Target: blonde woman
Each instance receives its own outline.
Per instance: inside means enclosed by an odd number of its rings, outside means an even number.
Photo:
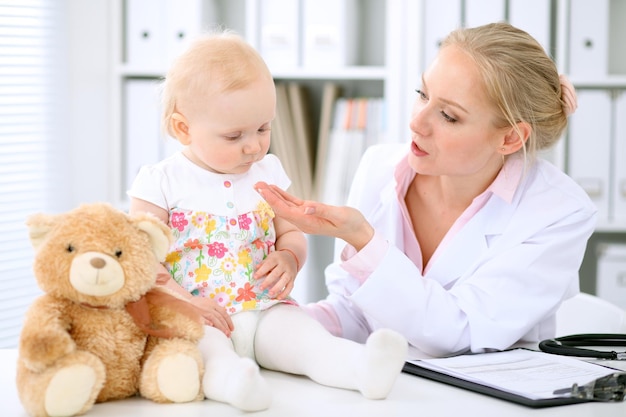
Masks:
[[[347,242],[339,258],[325,270],[329,298],[304,308],[335,335],[361,342],[378,328],[391,328],[407,337],[413,356],[438,356],[506,349],[519,342],[535,342],[555,336],[555,312],[562,301],[579,292],[578,272],[588,240],[595,227],[596,209],[584,191],[569,177],[549,163],[537,157],[537,152],[553,145],[558,140],[576,106],[576,94],[537,41],[527,33],[503,22],[452,32],[442,44],[438,56],[422,76],[410,123],[410,140],[407,144],[375,146],[365,154],[355,177],[347,207],[336,207],[296,198],[266,183],[257,184],[258,190],[279,215],[306,232],[333,236]]]

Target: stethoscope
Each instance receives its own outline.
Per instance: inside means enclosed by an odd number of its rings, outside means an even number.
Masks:
[[[541,341],[539,345],[540,350],[547,353],[569,356],[614,360],[626,360],[626,352],[606,351],[582,348],[585,346],[626,346],[626,334],[574,334]]]

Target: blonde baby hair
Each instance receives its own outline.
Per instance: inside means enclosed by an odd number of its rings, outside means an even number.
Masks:
[[[264,78],[272,80],[272,76],[266,64],[258,52],[239,35],[231,30],[221,30],[202,34],[192,41],[184,52],[176,58],[166,75],[161,87],[162,115],[162,129],[170,135],[174,136],[171,125],[171,117],[176,112],[184,113],[192,103],[209,98],[213,95],[243,88],[255,81]]]

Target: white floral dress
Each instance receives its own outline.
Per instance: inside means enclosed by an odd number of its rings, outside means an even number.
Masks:
[[[141,169],[128,193],[132,197],[144,200],[163,208],[169,212],[169,223],[175,239],[166,258],[165,266],[176,281],[193,295],[213,298],[231,314],[246,310],[263,310],[281,301],[270,299],[265,291],[258,290],[260,282],[253,278],[256,265],[274,250],[276,235],[273,223],[274,212],[253,188],[255,182],[264,181],[286,188],[290,182],[279,161],[274,155],[269,154],[261,161],[253,165],[247,173],[234,175],[218,174],[207,171],[190,162],[181,152],[158,163]]]

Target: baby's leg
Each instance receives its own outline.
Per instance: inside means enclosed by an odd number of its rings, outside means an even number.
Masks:
[[[281,304],[272,307],[261,314],[255,339],[255,350],[257,361],[263,368],[304,375],[321,384],[335,387],[359,390],[366,398],[381,399],[387,396],[403,366],[407,353],[408,345],[405,338],[392,330],[384,329],[373,332],[364,345],[345,339],[333,336],[320,324],[296,306]]]
[[[267,383],[260,374],[258,365],[251,359],[247,357],[240,357],[234,350],[232,342],[220,331],[212,327],[205,326],[205,335],[199,344],[205,364],[205,373],[203,379],[203,390],[206,397],[213,400],[228,403],[244,411],[257,411],[267,409],[271,402],[271,393]]]

